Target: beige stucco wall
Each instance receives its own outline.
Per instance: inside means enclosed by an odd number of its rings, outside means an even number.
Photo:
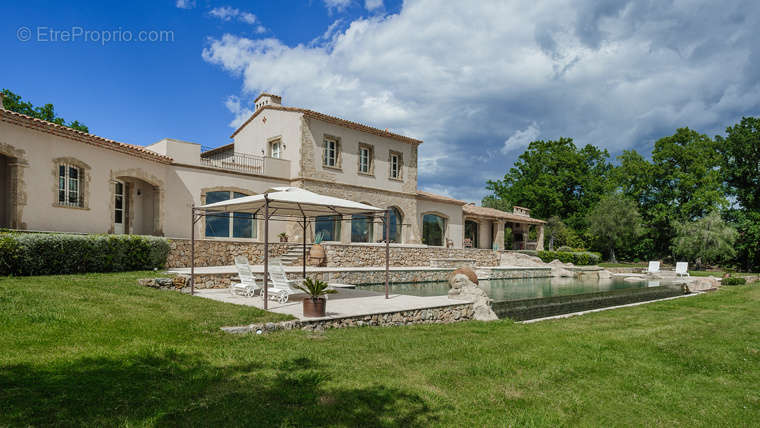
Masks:
[[[113,223],[113,183],[111,179],[115,176],[133,176],[139,178],[148,177],[159,186],[165,186],[167,165],[42,132],[6,123],[0,123],[0,143],[23,151],[26,163],[23,175],[23,191],[26,195],[21,221],[26,229],[76,232],[105,233],[112,231]],[[54,160],[63,160],[79,165],[85,169],[85,180],[83,184],[85,192],[85,208],[62,207],[57,205],[57,166]],[[159,211],[161,216],[166,208],[165,203]]]
[[[447,218],[446,225],[446,230],[445,237],[453,241],[454,248],[463,248],[464,225],[462,209],[461,205],[455,204],[451,204],[423,199],[417,199],[417,223],[421,232],[422,216],[427,213],[434,213]]]
[[[247,124],[233,139],[235,152],[251,154],[257,156],[269,156],[269,142],[279,138],[284,146],[280,158],[290,160],[290,177],[296,177],[298,173],[299,149],[301,137],[301,113],[267,109],[261,113],[252,121]]]
[[[227,172],[205,168],[163,164],[92,145],[5,123],[0,122],[0,143],[6,152],[24,158],[22,194],[32,197],[19,197],[22,228],[32,230],[92,233],[113,233],[114,194],[113,184],[116,179],[126,182],[129,196],[127,232],[138,234],[157,234],[169,237],[190,238],[190,210],[193,203],[200,206],[203,201],[202,195],[209,190],[229,190],[252,194],[261,193],[272,187],[289,185],[289,181]],[[86,170],[83,187],[85,195],[85,207],[77,208],[57,206],[57,161],[72,162]],[[278,232],[286,230],[286,225],[281,222],[272,222],[270,229],[270,241],[276,241]],[[257,240],[263,240],[263,221],[258,221]],[[203,237],[204,222],[196,224],[197,237]]]
[[[171,237],[190,238],[191,210],[192,203],[199,206],[206,202],[203,196],[208,191],[226,190],[249,194],[260,194],[273,187],[289,185],[287,181],[201,168],[172,165],[167,175],[167,186],[171,190],[167,196],[167,205],[172,208],[168,212],[165,235]],[[276,241],[278,233],[286,229],[282,222],[272,222],[270,226],[270,241]],[[196,237],[204,237],[205,222],[202,220],[196,224]],[[257,240],[264,240],[263,221],[257,221]]]

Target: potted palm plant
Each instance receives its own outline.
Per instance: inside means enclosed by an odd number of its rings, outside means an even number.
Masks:
[[[323,295],[336,293],[337,291],[333,289],[328,289],[328,285],[326,282],[316,279],[306,278],[301,285],[297,285],[296,288],[305,293],[310,297],[303,299],[303,315],[307,317],[324,317],[326,312],[326,299]]]
[[[281,243],[287,243],[288,241],[288,236],[286,232],[282,232],[278,234]]]

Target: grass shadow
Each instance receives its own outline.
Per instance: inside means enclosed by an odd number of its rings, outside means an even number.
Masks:
[[[311,359],[304,357],[267,364],[247,362],[231,366],[213,366],[197,356],[171,351],[145,353],[117,358],[84,358],[68,362],[43,366],[25,364],[0,367],[0,403],[4,404],[0,418],[0,425],[67,425],[88,426],[136,425],[207,426],[211,425],[240,426],[262,425],[271,426],[314,426],[327,425],[350,426],[403,426],[429,424],[438,420],[432,408],[417,394],[382,386],[371,386],[352,388],[330,386],[330,378],[326,371]]]

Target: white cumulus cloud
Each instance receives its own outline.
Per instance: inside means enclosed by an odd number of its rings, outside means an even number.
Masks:
[[[504,143],[503,147],[501,148],[501,152],[505,154],[517,149],[523,149],[527,147],[530,142],[535,141],[540,134],[540,130],[535,122],[534,122],[524,129],[515,131]]]
[[[383,7],[383,0],[365,0],[365,8],[370,11],[373,11]]]
[[[223,21],[227,21],[236,20],[248,24],[253,24],[257,22],[256,16],[252,13],[228,6],[224,6],[220,7],[214,8],[208,13],[212,16],[222,20]]]
[[[184,9],[190,9],[195,8],[196,4],[195,0],[177,0],[175,4],[177,8]]]
[[[287,44],[276,37],[255,39],[232,33],[210,39],[202,52],[203,59],[242,79],[241,100],[251,100],[263,89],[284,95],[284,104],[310,108],[425,140],[420,147],[420,185],[429,188],[451,188],[452,196],[471,199],[472,189],[485,188],[484,177],[501,178],[521,150],[515,150],[540,135],[546,138],[573,137],[579,145],[594,144],[615,153],[634,147],[648,155],[653,140],[673,133],[677,127],[688,126],[709,134],[716,134],[745,115],[760,115],[760,44],[756,43],[756,29],[760,24],[760,3],[747,0],[725,3],[702,0],[644,3],[636,1],[602,2],[587,0],[469,2],[407,0],[397,14],[359,18],[324,29],[326,34],[300,44]],[[326,0],[328,8],[348,7],[350,1]]]

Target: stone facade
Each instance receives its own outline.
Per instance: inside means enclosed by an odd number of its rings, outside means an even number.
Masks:
[[[477,267],[499,266],[502,252],[486,249],[463,249],[435,247],[398,245],[391,244],[390,249],[390,266],[408,267],[433,266],[435,260],[455,259],[471,261]],[[245,255],[251,264],[263,264],[263,243],[239,240],[227,240],[197,239],[196,244],[196,266],[211,266],[232,265],[236,255]],[[372,267],[385,266],[385,244],[339,244],[323,243],[327,258],[326,267]],[[190,256],[191,241],[184,239],[172,239],[170,243],[170,251],[167,263],[168,268],[189,267],[191,263]],[[288,251],[288,243],[269,243],[270,258],[279,257]]]
[[[488,249],[463,249],[420,246],[390,246],[390,266],[431,266],[431,259],[465,259],[472,260],[476,266],[499,266],[500,252]],[[385,266],[385,245],[381,244],[367,245],[356,245],[324,244],[327,260],[327,266]]]
[[[244,326],[222,327],[222,331],[239,334],[260,332],[264,333],[282,330],[293,330],[297,329],[316,332],[331,328],[337,328],[371,326],[398,326],[420,324],[441,324],[467,321],[473,319],[474,312],[471,304],[462,304],[432,308],[420,309],[340,318],[309,321],[288,321],[277,323],[268,323],[252,324]]]
[[[234,257],[240,255],[246,256],[250,264],[263,264],[264,244],[257,242],[233,240],[198,239],[195,243],[195,265],[199,267],[204,266],[221,266],[234,264]],[[170,249],[167,261],[167,268],[189,267],[191,263],[191,240],[183,239],[171,239],[170,244]],[[288,243],[269,243],[269,256],[273,258],[285,254],[288,250]]]

